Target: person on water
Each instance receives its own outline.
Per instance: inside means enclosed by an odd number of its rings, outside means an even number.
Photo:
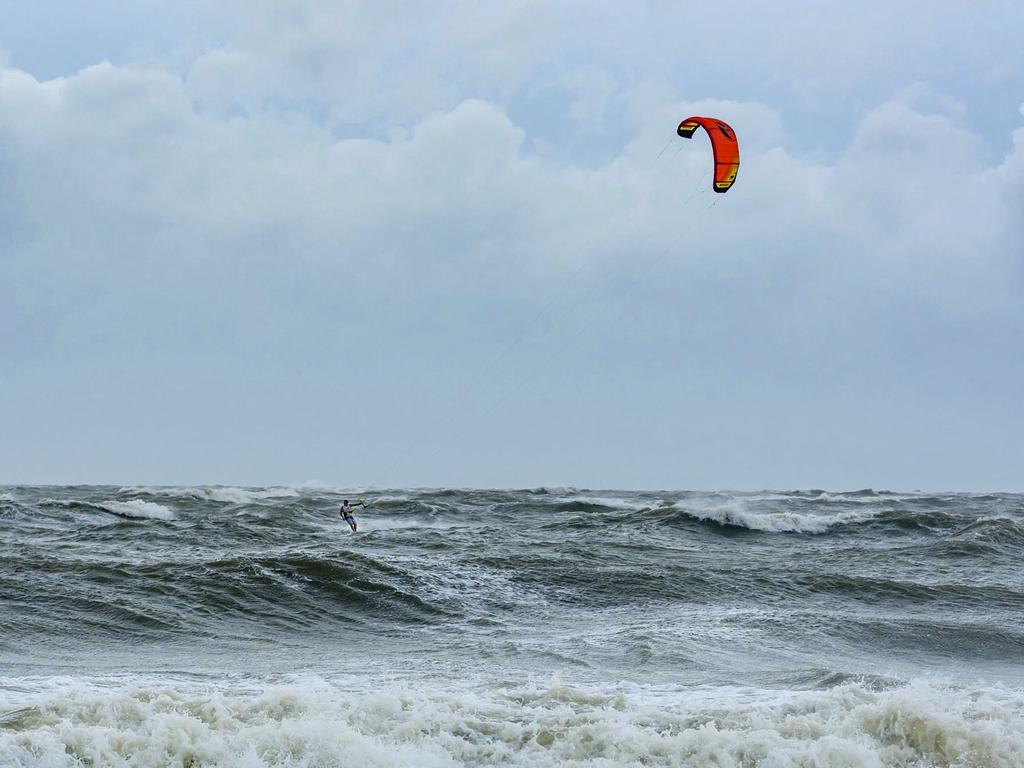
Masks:
[[[353,508],[355,506],[361,506],[365,507],[365,503],[361,499],[353,504],[351,504],[346,498],[342,503],[339,514],[349,525],[353,532],[357,532],[357,524],[352,514]]]

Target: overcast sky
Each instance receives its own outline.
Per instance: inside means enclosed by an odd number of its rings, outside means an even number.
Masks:
[[[389,2],[134,0],[0,0],[0,483],[191,483],[736,488],[1024,489],[1024,19],[1019,0],[958,2]],[[721,116],[739,133],[742,166],[732,192],[712,194],[708,139],[678,140],[674,126],[691,113]]]

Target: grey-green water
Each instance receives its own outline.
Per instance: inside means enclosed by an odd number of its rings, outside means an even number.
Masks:
[[[363,491],[321,488],[225,488],[11,487],[0,489],[0,757],[15,765],[427,765],[1024,765],[1024,495],[819,491],[736,493],[586,491],[573,489]],[[367,499],[354,535],[337,516],[342,497]]]

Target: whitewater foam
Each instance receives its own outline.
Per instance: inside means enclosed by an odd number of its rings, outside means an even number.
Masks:
[[[995,689],[964,690],[924,681],[884,691],[853,681],[828,690],[807,692],[728,689],[591,690],[553,681],[537,686],[472,686],[459,689],[414,687],[393,683],[368,688],[357,682],[309,678],[271,686],[222,684],[216,692],[180,682],[143,681],[117,685],[68,681],[31,693],[8,689],[0,699],[0,760],[4,765],[41,766],[107,765],[212,767],[419,766],[497,765],[512,766],[771,766],[775,768],[818,766],[924,768],[939,765],[978,768],[1017,768],[1024,763],[1024,695],[1018,691]]]

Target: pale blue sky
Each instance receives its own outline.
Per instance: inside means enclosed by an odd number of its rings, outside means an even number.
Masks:
[[[663,3],[113,2],[0,4],[0,482],[284,483],[715,488],[1022,488],[1024,273],[1024,21],[1018,3]],[[709,193],[707,142],[674,139],[674,124],[691,113],[717,114],[738,129],[744,165],[729,195]]]

